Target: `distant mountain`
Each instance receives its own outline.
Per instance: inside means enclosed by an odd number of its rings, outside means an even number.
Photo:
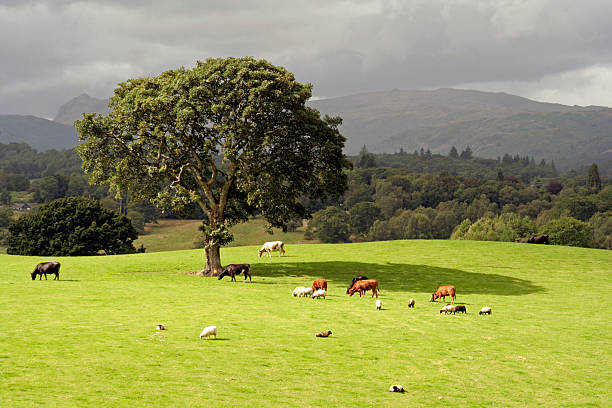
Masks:
[[[76,129],[72,126],[33,116],[15,115],[0,115],[0,143],[6,144],[14,142],[19,143],[27,143],[35,149],[39,151],[43,151],[51,149],[61,150],[75,147],[78,143],[78,138]]]
[[[431,91],[394,91],[358,94],[339,98],[311,101],[310,104],[322,113],[341,116],[343,120],[341,131],[347,138],[345,149],[349,154],[356,154],[364,144],[372,152],[396,152],[401,148],[409,152],[422,147],[435,153],[448,154],[453,144],[460,150],[469,145],[476,156],[493,158],[507,153],[533,156],[537,159],[554,160],[560,170],[594,162],[610,162],[612,158],[612,109],[598,106],[582,107],[538,102],[508,94],[452,89],[439,89]]]
[[[81,94],[60,107],[53,121],[72,126],[76,120],[82,119],[82,113],[95,113],[106,114],[109,112],[107,99],[100,99],[91,97],[86,94]]]

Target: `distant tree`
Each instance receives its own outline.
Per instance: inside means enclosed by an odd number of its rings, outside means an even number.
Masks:
[[[612,212],[605,213],[597,213],[589,220],[589,224],[593,230],[594,241],[595,247],[599,248],[608,249],[608,250],[612,249]]]
[[[109,254],[117,254],[135,252],[133,241],[139,236],[127,217],[103,208],[98,202],[80,197],[69,197],[56,200],[43,205],[33,213],[20,217],[9,224],[9,239],[7,253],[18,255],[47,256],[95,255],[100,249]]]
[[[34,187],[35,189],[35,195],[36,201],[44,203],[65,197],[68,190],[68,186],[69,180],[68,176],[57,174],[51,176],[47,176],[37,182]]]
[[[8,227],[13,215],[13,210],[9,208],[0,208],[0,228],[4,228]]]
[[[460,155],[460,158],[463,159],[471,159],[472,157],[472,151],[469,145],[468,145],[465,150],[462,151]]]
[[[459,156],[458,152],[455,146],[452,146],[451,151],[450,149],[449,157],[454,158],[458,158]]]
[[[377,165],[375,157],[373,154],[369,153],[365,145],[362,148],[358,157],[357,166],[359,168],[369,168],[376,167]]]
[[[551,244],[581,247],[593,247],[593,229],[589,224],[571,217],[562,217],[560,218],[551,220],[545,225],[544,232],[548,234],[550,239]]]
[[[599,174],[597,165],[594,163],[590,166],[589,170],[586,183],[588,187],[592,190],[597,191],[597,192],[601,190],[602,186],[601,180]]]
[[[550,193],[555,195],[559,193],[563,188],[563,186],[560,182],[556,181],[551,181],[547,184],[546,184],[544,188]]]
[[[4,189],[0,189],[0,204],[7,205],[7,206],[11,204],[11,194],[8,190]]]
[[[347,242],[349,239],[349,217],[346,212],[336,207],[331,206],[327,208],[319,211],[314,214],[312,219],[309,223],[309,227],[311,227],[314,232],[314,236],[321,241],[327,243]]]
[[[498,168],[497,177],[497,181],[503,182],[504,180],[504,174],[501,168]]]
[[[361,234],[362,236],[366,236],[369,230],[380,214],[380,210],[373,202],[362,202],[356,204],[348,211],[350,230],[352,233]]]

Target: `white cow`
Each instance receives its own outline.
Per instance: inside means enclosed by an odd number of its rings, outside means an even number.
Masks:
[[[269,242],[265,242],[261,248],[258,252],[258,255],[260,258],[265,251],[270,258],[271,256],[271,252],[274,251],[279,251],[279,256],[283,255],[285,253],[284,244],[282,241],[273,241]]]

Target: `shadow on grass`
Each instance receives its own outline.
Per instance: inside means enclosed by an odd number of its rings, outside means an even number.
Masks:
[[[424,293],[432,293],[441,285],[452,285],[456,287],[458,294],[476,294],[509,295],[513,296],[524,295],[545,291],[545,288],[534,284],[530,281],[497,274],[469,272],[458,269],[443,268],[426,265],[396,264],[377,264],[354,262],[309,262],[300,264],[281,263],[269,264],[261,263],[253,265],[251,269],[253,276],[276,278],[285,277],[295,277],[297,284],[308,284],[310,279],[326,279],[331,283],[338,284],[348,287],[353,277],[357,275],[365,275],[372,279],[378,279],[381,291],[395,291]]]

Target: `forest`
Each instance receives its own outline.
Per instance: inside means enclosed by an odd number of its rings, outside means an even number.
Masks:
[[[536,161],[532,158],[509,154],[493,159],[473,157],[469,145],[459,152],[454,146],[446,157],[423,149],[409,153],[402,150],[394,154],[376,154],[368,152],[365,146],[358,155],[349,157],[354,167],[347,171],[349,186],[342,200],[324,205],[320,202],[304,202],[314,214],[308,225],[307,236],[326,242],[353,242],[404,239],[459,239],[511,241],[538,233],[548,233],[553,244],[612,249],[612,180],[601,179],[596,165],[561,174],[556,170],[554,162]],[[81,196],[99,201],[105,208],[117,211],[128,216],[139,233],[144,233],[144,224],[162,218],[162,213],[148,202],[131,202],[129,192],[119,200],[109,194],[107,186],[90,186],[81,168],[81,161],[74,149],[67,150],[38,152],[26,144],[0,144],[0,245],[9,238],[6,229],[11,219],[18,215],[12,208],[16,204],[26,202],[33,206],[66,197]],[[164,213],[163,218],[203,218],[203,213],[193,206],[178,212]],[[302,224],[296,220],[287,224],[290,229]]]

